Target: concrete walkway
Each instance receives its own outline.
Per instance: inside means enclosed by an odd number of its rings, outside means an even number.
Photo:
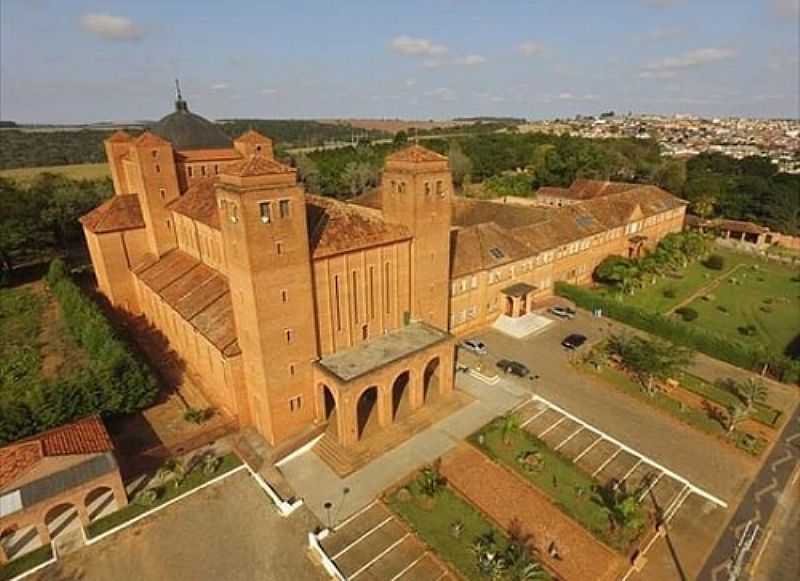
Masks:
[[[310,451],[285,463],[280,468],[299,498],[303,499],[306,505],[327,526],[332,526],[358,511],[380,495],[385,489],[420,467],[433,461],[455,447],[463,439],[494,418],[505,413],[530,395],[527,391],[506,381],[494,386],[489,386],[469,376],[460,373],[456,375],[457,388],[473,396],[476,400],[373,461],[362,469],[342,479],[322,461],[317,454]],[[331,503],[331,510],[325,509],[325,503]]]

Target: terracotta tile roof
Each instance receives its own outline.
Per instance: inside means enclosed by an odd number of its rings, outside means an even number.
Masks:
[[[738,232],[756,234],[760,234],[770,232],[769,228],[750,222],[734,220],[719,219],[712,221],[713,227]]]
[[[159,259],[150,256],[133,271],[137,277],[160,297],[198,332],[227,357],[235,356],[241,353],[238,343],[228,282],[225,276],[180,250],[174,250]]]
[[[250,129],[234,140],[235,142],[239,142],[247,144],[255,144],[272,143],[272,140],[258,132],[254,130]]]
[[[87,229],[98,234],[145,227],[137,194],[126,194],[114,196],[93,210],[83,216],[79,220]]]
[[[456,278],[526,258],[531,253],[528,247],[509,232],[494,223],[487,223],[471,226],[453,231],[451,235],[451,277]]]
[[[265,157],[260,155],[255,155],[244,160],[230,164],[223,169],[222,173],[233,176],[244,177],[252,177],[264,175],[295,173],[296,169],[290,167],[277,161]]]
[[[435,162],[448,161],[447,157],[416,144],[413,144],[405,148],[391,154],[386,157],[387,162],[395,161],[396,162],[411,162],[415,163],[424,162]]]
[[[452,210],[452,224],[463,227],[492,222],[509,229],[526,225],[543,220],[553,210],[544,208],[506,204],[497,202],[478,200],[457,197],[453,199]]]
[[[395,242],[411,238],[411,234],[406,226],[387,222],[373,213],[357,206],[329,198],[306,195],[308,229],[313,259],[321,258],[337,254]]]
[[[0,449],[0,489],[17,479],[26,473],[38,463],[43,457],[41,446],[40,442],[30,442],[26,443],[12,444]]]
[[[578,200],[585,200],[605,196],[612,195],[638,188],[639,184],[583,179],[576,179],[570,186],[567,194],[563,197],[568,197]]]
[[[91,416],[72,423],[46,431],[16,443],[0,448],[0,488],[18,479],[34,467],[45,457],[102,453],[113,450],[114,446],[100,416]]]
[[[569,188],[554,187],[548,186],[544,186],[539,188],[536,192],[536,196],[564,197],[568,197],[570,192]]]
[[[169,145],[169,142],[155,134],[149,131],[145,131],[139,136],[133,140],[134,145],[141,147],[158,147],[166,145]]]
[[[173,211],[186,216],[216,229],[220,228],[218,209],[216,203],[215,191],[216,177],[209,177],[197,181],[181,196],[169,204],[169,208]]]
[[[126,132],[122,130],[117,130],[109,136],[105,141],[115,143],[122,143],[129,142],[133,139],[131,135]]]
[[[376,210],[382,210],[382,193],[380,187],[374,188],[352,199],[348,200],[349,203]]]

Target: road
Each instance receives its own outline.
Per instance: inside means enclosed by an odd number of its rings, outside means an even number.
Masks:
[[[746,493],[720,539],[712,551],[698,577],[698,581],[720,581],[729,579],[729,565],[736,549],[738,540],[748,521],[758,524],[762,528],[766,526],[777,506],[778,499],[785,489],[800,458],[800,409],[797,409],[786,423],[777,443]],[[746,563],[752,556],[752,551],[743,559]]]

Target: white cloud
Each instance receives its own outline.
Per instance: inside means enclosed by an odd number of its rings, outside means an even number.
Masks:
[[[406,80],[405,85],[408,87],[412,87],[416,85],[417,81],[417,80],[413,78],[410,78]]]
[[[446,64],[445,60],[439,59],[425,59],[422,63],[423,67],[428,68],[437,68],[442,66]]]
[[[534,41],[527,41],[522,43],[518,46],[518,50],[525,56],[536,56],[541,54],[545,51],[544,45],[538,42]]]
[[[267,96],[277,94],[278,90],[274,88],[266,88],[261,90],[261,94]]]
[[[393,50],[401,54],[411,56],[439,56],[447,53],[448,50],[446,46],[435,43],[429,39],[412,37],[405,35],[401,35],[392,39],[390,45]]]
[[[445,87],[442,87],[431,90],[424,92],[425,96],[426,96],[438,99],[442,101],[451,101],[455,100],[456,96],[454,92],[449,88]]]
[[[142,30],[129,18],[100,13],[86,13],[81,18],[81,25],[84,30],[108,40],[119,41],[135,41],[141,39],[143,35]]]
[[[651,71],[681,69],[694,67],[716,62],[732,58],[736,55],[736,51],[732,49],[714,48],[703,48],[689,51],[679,56],[673,57],[668,57],[648,64],[645,68]]]
[[[566,101],[594,101],[600,98],[596,95],[592,94],[577,95],[571,92],[562,92],[555,97],[559,100]]]
[[[486,58],[480,55],[470,55],[456,59],[455,59],[454,63],[459,65],[470,66],[474,66],[486,63]]]
[[[653,41],[658,41],[672,39],[684,36],[687,32],[683,28],[677,27],[671,27],[667,28],[657,28],[645,34],[645,39]]]

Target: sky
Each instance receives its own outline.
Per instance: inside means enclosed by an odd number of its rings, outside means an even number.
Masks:
[[[706,116],[800,117],[800,0],[290,0],[286,1],[136,0],[0,0],[0,119],[31,123],[72,123],[111,120],[158,119],[172,110],[176,77],[192,110],[210,118],[322,118],[339,117],[433,119],[489,115],[543,119],[609,111],[643,113],[690,113]]]

